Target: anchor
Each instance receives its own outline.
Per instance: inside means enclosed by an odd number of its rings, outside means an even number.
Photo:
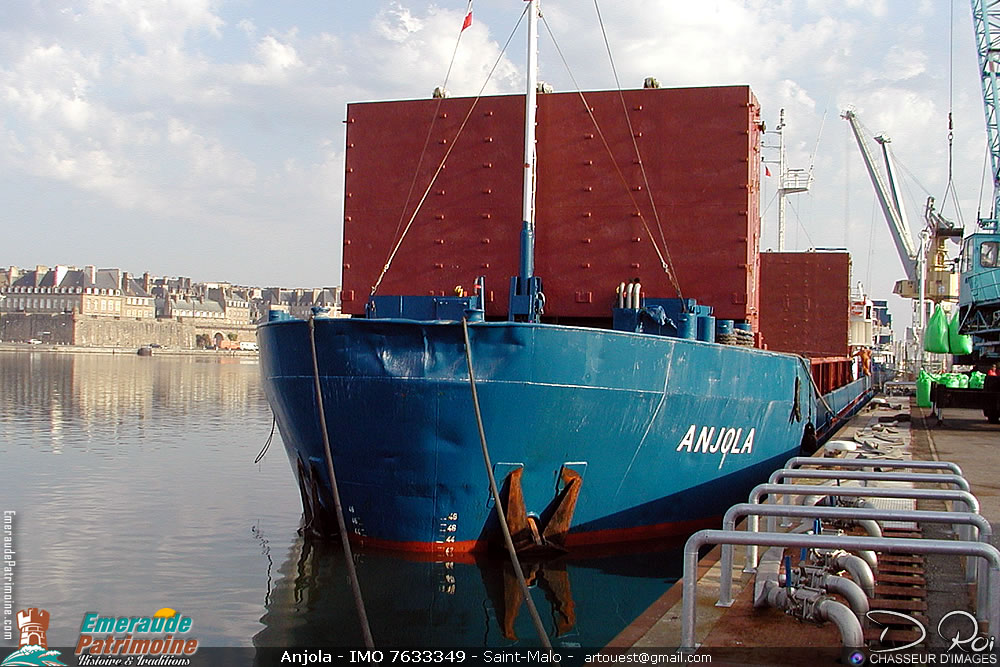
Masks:
[[[505,479],[506,496],[504,506],[507,524],[516,552],[521,555],[543,555],[551,552],[566,553],[565,540],[569,530],[582,484],[582,476],[576,471],[564,466],[560,470],[561,488],[545,510],[540,516],[529,515],[526,508],[521,483],[523,468],[519,467],[511,471]]]

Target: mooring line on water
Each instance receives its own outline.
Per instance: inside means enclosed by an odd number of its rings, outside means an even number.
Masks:
[[[473,368],[467,318],[462,317],[462,325],[465,348],[465,353],[473,402],[483,458],[497,515],[509,556],[536,631],[544,647],[551,651],[552,647],[531,596],[517,556],[503,510],[499,492],[493,472],[487,444]]]
[[[254,460],[254,464],[258,464],[265,455],[272,441],[276,426],[276,417],[272,412],[272,424],[270,433],[266,441],[261,450]]]
[[[333,464],[321,387],[315,338],[314,316],[310,316],[308,323],[314,374],[314,383],[322,437],[324,446],[327,469],[330,480],[335,512],[348,571],[352,591],[366,647],[373,649],[374,645],[349,541]]]

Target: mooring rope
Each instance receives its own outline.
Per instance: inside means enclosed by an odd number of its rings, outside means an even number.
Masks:
[[[314,315],[309,317],[308,324],[314,374],[314,385],[322,437],[324,446],[327,469],[330,480],[335,512],[348,571],[348,575],[366,647],[373,648],[374,644],[368,621],[364,603],[349,541],[333,464],[320,380],[315,335]]]
[[[533,623],[544,648],[551,650],[551,645],[532,599],[516,553],[507,523],[495,477],[493,472],[486,439],[473,369],[467,319],[463,317],[462,324],[466,359],[470,385],[483,458],[496,511],[507,550],[517,579],[523,594]]]
[[[268,437],[261,450],[254,460],[254,464],[258,464],[265,455],[272,441],[276,426],[276,418],[272,411],[272,424],[269,436]]]
[[[812,373],[811,363],[804,357],[798,357],[806,370],[812,386],[816,395],[821,401],[828,411],[836,417],[836,413],[826,400],[822,393],[813,376]]]

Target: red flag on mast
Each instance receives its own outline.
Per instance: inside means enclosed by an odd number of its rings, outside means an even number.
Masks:
[[[467,9],[467,13],[464,19],[461,31],[463,31],[467,28],[472,25],[472,0],[470,0]]]

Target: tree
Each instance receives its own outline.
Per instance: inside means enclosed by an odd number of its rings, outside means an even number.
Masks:
[[[238,340],[238,335],[235,333],[229,333],[228,332],[227,337],[230,341],[234,341],[234,342]]]

